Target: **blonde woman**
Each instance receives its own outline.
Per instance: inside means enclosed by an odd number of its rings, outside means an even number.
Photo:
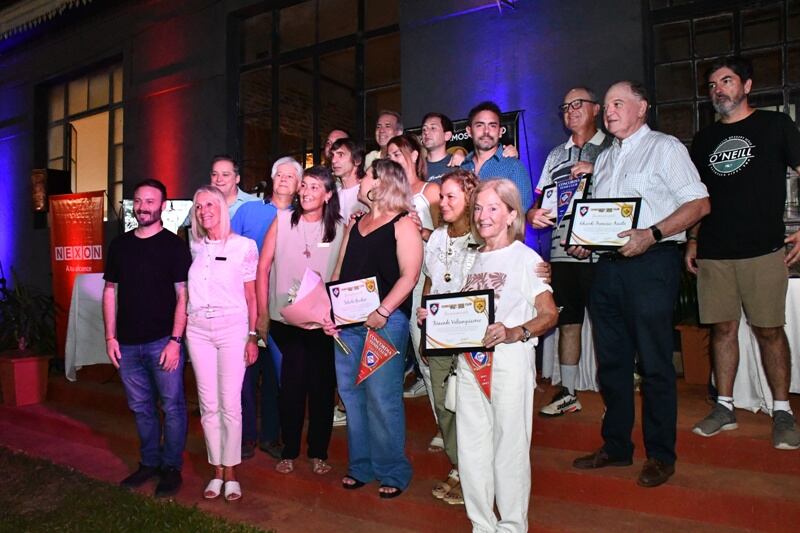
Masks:
[[[412,291],[419,277],[422,260],[422,240],[417,226],[407,215],[412,208],[410,190],[402,166],[389,160],[376,160],[360,183],[359,200],[370,208],[369,212],[356,220],[348,228],[332,278],[333,281],[352,281],[371,276],[377,276],[380,306],[370,314],[363,325],[342,329],[338,335],[352,350],[353,354],[345,355],[337,345],[335,355],[336,374],[339,392],[347,410],[348,456],[348,472],[342,481],[343,488],[350,490],[359,488],[376,479],[380,482],[379,494],[380,498],[393,498],[400,495],[409,485],[412,473],[411,465],[405,454],[405,421],[403,401],[404,354],[407,344]],[[360,365],[360,358],[368,328],[376,330],[400,351],[359,385],[355,385]],[[337,330],[329,323],[324,326],[327,334],[335,334]]]
[[[530,495],[530,453],[535,381],[535,338],[556,326],[557,314],[550,287],[534,272],[542,260],[539,255],[521,242],[524,235],[524,217],[517,188],[509,179],[494,179],[481,182],[472,198],[472,230],[483,241],[462,290],[494,289],[495,298],[495,322],[487,327],[483,343],[492,352],[490,401],[480,387],[465,356],[459,358],[456,410],[459,471],[467,512],[475,531],[526,531],[528,526],[527,514]],[[499,521],[494,512],[495,503],[500,514]]]
[[[213,467],[213,477],[204,491],[204,498],[211,499],[218,497],[223,489],[225,500],[232,501],[240,499],[243,493],[235,475],[235,466],[241,462],[242,411],[241,406],[241,389],[246,366],[252,364],[258,357],[257,336],[255,331],[256,315],[256,298],[255,285],[258,251],[254,241],[231,232],[227,204],[221,192],[215,186],[202,186],[194,195],[191,253],[193,260],[188,277],[189,298],[186,343],[196,377],[201,416],[209,462]]]

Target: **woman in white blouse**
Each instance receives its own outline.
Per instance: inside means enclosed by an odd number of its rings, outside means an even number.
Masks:
[[[424,280],[423,295],[459,292],[475,258],[477,243],[470,229],[469,203],[473,192],[479,184],[479,179],[470,171],[458,169],[443,175],[440,196],[440,213],[444,223],[431,233],[426,247],[423,266]],[[464,504],[459,481],[456,439],[456,415],[444,407],[445,390],[443,384],[448,375],[455,356],[424,358],[422,363],[429,366],[435,413],[446,453],[452,466],[446,480],[436,484],[432,491],[433,496],[452,505]],[[420,321],[426,316],[425,308],[417,307],[417,316]]]
[[[481,182],[472,197],[472,229],[483,242],[461,290],[494,289],[495,322],[488,326],[483,339],[487,352],[474,352],[459,356],[456,403],[459,474],[468,516],[475,531],[527,531],[531,480],[530,456],[535,378],[535,338],[556,326],[557,314],[550,287],[536,274],[536,268],[542,261],[538,254],[521,242],[524,235],[524,214],[516,186],[509,179],[494,179]],[[484,366],[488,363],[491,378],[488,395],[475,377],[473,366]],[[500,515],[499,521],[494,512],[495,503]]]
[[[246,366],[252,364],[258,357],[256,322],[256,298],[255,285],[258,251],[255,241],[230,232],[229,214],[224,196],[215,186],[202,186],[194,195],[191,251],[193,260],[188,277],[189,302],[186,341],[197,383],[199,403],[209,462],[214,467],[214,473],[204,492],[205,499],[217,498],[223,490],[225,499],[232,502],[242,497],[241,485],[236,481],[235,468],[241,461],[241,389]]]

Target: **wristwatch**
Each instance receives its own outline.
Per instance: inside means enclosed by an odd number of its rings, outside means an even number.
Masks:
[[[656,225],[652,225],[649,229],[650,229],[654,238],[656,242],[660,242],[661,241],[663,237],[662,232],[658,229]]]
[[[520,326],[522,331],[522,336],[521,341],[523,342],[527,342],[532,336],[532,334],[530,330],[529,330],[523,325],[524,326]]]
[[[182,345],[182,340],[183,340],[181,336],[170,336],[169,339],[170,340],[175,342],[180,345],[181,343]]]

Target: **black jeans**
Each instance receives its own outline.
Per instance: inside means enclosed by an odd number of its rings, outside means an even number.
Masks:
[[[333,339],[320,329],[306,330],[274,321],[270,324],[270,332],[283,355],[279,399],[280,423],[284,446],[282,454],[283,459],[296,459],[299,455],[307,401],[308,405],[309,424],[307,439],[307,455],[312,458],[327,459],[332,429],[335,383],[335,373]]]
[[[675,246],[658,246],[633,259],[605,255],[597,264],[589,304],[598,364],[598,379],[607,410],[602,426],[603,448],[613,459],[627,459],[632,457],[634,447],[631,438],[635,412],[633,375],[637,355],[641,377],[643,434],[647,456],[672,465],[676,459],[675,449],[677,408],[676,377],[672,359],[673,341],[673,310],[678,291],[682,265],[680,250]]]
[[[277,441],[279,434],[278,395],[278,381],[274,363],[269,348],[258,347],[259,356],[256,362],[246,368],[242,391],[242,442],[253,442],[257,441],[265,445]],[[270,340],[269,343],[274,345],[274,341]],[[260,417],[260,430],[258,422]]]

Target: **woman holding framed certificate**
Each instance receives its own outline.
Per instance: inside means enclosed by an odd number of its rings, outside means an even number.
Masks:
[[[255,331],[256,313],[255,285],[258,251],[253,240],[231,232],[228,208],[224,196],[214,185],[199,187],[194,196],[190,248],[193,261],[188,274],[189,301],[187,311],[186,343],[196,378],[201,418],[209,463],[213,466],[214,476],[204,490],[204,499],[215,499],[223,492],[227,502],[242,498],[242,491],[235,474],[235,468],[241,461],[242,411],[241,392],[246,366],[254,363],[258,357],[257,336]]]
[[[307,269],[318,274],[324,282],[330,281],[342,240],[343,228],[334,178],[326,167],[316,166],[304,171],[299,191],[299,206],[294,210],[280,210],[267,232],[258,265],[257,295],[260,309],[268,311],[269,332],[283,355],[280,380],[281,386],[278,400],[281,429],[284,446],[275,470],[286,475],[294,470],[294,462],[299,455],[306,408],[308,403],[307,453],[315,474],[325,474],[332,469],[327,460],[332,427],[335,385],[335,373],[332,338],[323,332],[320,324],[315,327],[299,327],[288,322],[282,315],[283,309],[292,303]]]
[[[376,479],[380,482],[379,494],[380,498],[392,498],[401,494],[410,482],[412,471],[410,463],[405,454],[405,422],[403,400],[404,361],[402,356],[393,356],[360,384],[356,386],[367,329],[374,329],[403,355],[407,345],[409,319],[411,311],[411,292],[419,277],[422,260],[422,241],[418,227],[407,215],[413,208],[409,185],[402,167],[391,160],[376,160],[361,181],[358,199],[370,207],[370,211],[350,224],[344,238],[332,280],[345,283],[375,276],[381,304],[370,313],[363,324],[343,328],[338,332],[331,322],[325,325],[326,334],[338,333],[343,343],[351,348],[352,354],[346,355],[337,344],[335,358],[338,389],[348,414],[348,471],[342,482],[344,489],[357,489]]]
[[[423,266],[424,280],[423,295],[459,292],[475,258],[477,242],[471,232],[469,206],[472,194],[479,184],[479,179],[470,171],[458,169],[443,175],[441,186],[440,213],[444,223],[431,234],[426,247]],[[428,364],[435,412],[444,444],[444,449],[452,466],[446,480],[436,484],[432,491],[433,496],[453,505],[464,503],[459,480],[456,435],[456,414],[445,408],[445,389],[443,384],[448,375],[455,356],[439,356],[428,358],[420,364]],[[417,307],[417,317],[421,322],[427,315],[425,308]]]
[[[484,242],[464,283],[462,291],[493,289],[495,300],[495,322],[488,326],[483,341],[487,352],[473,352],[459,356],[456,408],[459,473],[468,515],[475,530],[490,531],[501,529],[524,531],[528,525],[527,513],[530,496],[530,452],[535,382],[535,338],[556,326],[558,315],[549,286],[536,275],[536,266],[543,261],[540,256],[521,242],[524,236],[524,215],[516,186],[508,179],[493,179],[481,182],[472,197],[472,228]],[[499,522],[494,512],[495,502],[500,514]]]

